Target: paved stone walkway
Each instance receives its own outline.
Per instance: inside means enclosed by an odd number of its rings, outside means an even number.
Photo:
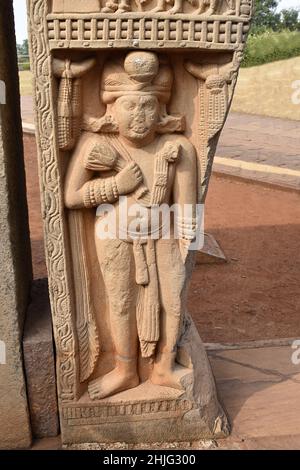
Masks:
[[[300,121],[294,121],[290,120],[238,113],[230,113],[221,136],[216,154],[221,157],[225,157],[229,158],[281,167],[296,170],[300,170]]]
[[[22,119],[23,123],[34,124],[34,120],[33,101],[33,97],[31,96],[21,96],[21,109]]]
[[[231,112],[229,116],[220,139],[216,155],[221,158],[232,159],[236,161],[248,162],[257,165],[267,165],[296,171],[300,171],[300,121],[294,121],[290,120],[238,113]],[[21,101],[23,122],[34,124],[32,96],[22,96]],[[239,174],[229,164],[226,172],[230,174]],[[215,164],[215,170],[223,172],[225,161],[220,165]],[[249,172],[254,176],[255,167]]]

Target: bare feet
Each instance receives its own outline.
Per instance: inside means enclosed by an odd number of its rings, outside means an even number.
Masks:
[[[160,12],[165,12],[165,10],[164,6],[157,6],[151,10],[153,13]]]
[[[176,376],[176,374],[172,371],[160,371],[156,369],[159,369],[155,367],[150,378],[150,380],[153,384],[172,388],[180,390],[183,390],[183,387],[180,382],[180,378]]]
[[[88,388],[89,395],[92,400],[96,400],[104,398],[115,394],[122,391],[136,387],[139,383],[139,378],[136,372],[134,371],[130,373],[125,373],[118,368],[115,369],[103,376],[89,383]]]
[[[171,8],[168,12],[170,14],[175,14],[180,13],[180,8],[176,6],[175,8],[175,6]]]
[[[224,14],[228,16],[231,16],[236,14],[235,10],[227,10]]]
[[[180,378],[176,374],[174,370],[175,358],[175,353],[158,353],[156,362],[155,362],[152,373],[150,379],[152,383],[157,385],[169,387],[181,390],[184,390],[180,382]]]
[[[209,8],[206,12],[207,16],[211,16],[211,15],[215,14],[215,12],[213,8]]]

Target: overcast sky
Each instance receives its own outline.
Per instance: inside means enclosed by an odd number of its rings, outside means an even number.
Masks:
[[[17,41],[19,44],[27,37],[27,30],[26,7],[26,0],[14,0],[16,29]],[[280,4],[280,9],[292,7],[296,8],[300,8],[300,0],[281,0],[279,6]]]

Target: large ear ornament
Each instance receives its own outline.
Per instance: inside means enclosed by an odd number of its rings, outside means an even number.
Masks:
[[[106,115],[100,118],[95,118],[85,115],[84,115],[83,119],[82,128],[83,130],[96,133],[102,132],[105,133],[118,133],[119,129],[118,125],[114,118],[110,115]]]
[[[161,134],[179,132],[184,132],[185,130],[185,119],[183,116],[179,115],[174,115],[162,114],[158,123],[157,128],[157,133]]]

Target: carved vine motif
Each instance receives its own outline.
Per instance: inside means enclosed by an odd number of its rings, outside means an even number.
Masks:
[[[66,262],[67,258],[64,237],[64,231],[62,214],[63,208],[58,165],[58,160],[53,111],[54,107],[50,88],[52,71],[51,66],[51,60],[45,27],[44,19],[47,13],[47,3],[43,0],[30,0],[29,4],[30,10],[30,44],[35,80],[35,88],[37,108],[37,138],[40,164],[42,197],[42,209],[45,230],[47,234],[46,250],[47,266],[49,274],[49,290],[53,316],[58,362],[58,385],[62,401],[75,399],[76,370],[74,353],[75,349],[75,340],[73,328],[72,312],[69,288],[66,277],[67,269]]]

